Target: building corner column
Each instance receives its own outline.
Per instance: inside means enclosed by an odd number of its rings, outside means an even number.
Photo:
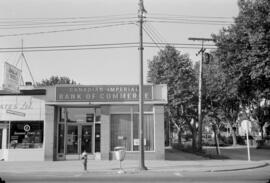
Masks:
[[[55,121],[54,119],[55,115],[54,106],[51,106],[45,105],[45,113],[44,130],[44,160],[47,161],[53,161],[54,159],[54,135],[55,137],[54,130],[54,125]]]
[[[165,143],[164,125],[164,106],[159,105],[155,105],[154,108],[154,112],[155,130],[155,153],[156,159],[160,159],[164,160],[165,158],[165,146],[164,141]]]
[[[103,160],[107,160],[111,159],[110,156],[110,107],[108,106],[101,106],[101,159]]]

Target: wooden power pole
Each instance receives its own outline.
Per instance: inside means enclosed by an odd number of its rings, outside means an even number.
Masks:
[[[202,46],[200,50],[197,54],[197,55],[201,54],[201,57],[199,69],[199,77],[198,100],[198,146],[197,148],[200,152],[202,149],[202,111],[201,107],[202,101],[202,83],[203,67],[202,67],[204,60],[204,53],[206,49],[204,47],[204,42],[209,41],[213,41],[213,39],[207,38],[188,38],[189,40],[196,41],[200,41],[202,42]]]
[[[140,41],[139,39],[140,45],[139,43],[140,59],[139,70],[140,74],[139,93],[139,139],[140,143],[139,144],[139,160],[139,169],[142,170],[147,170],[147,167],[145,166],[144,157],[144,111],[143,107],[144,103],[143,81],[143,48],[144,50],[143,43],[143,29],[144,15],[146,12],[145,8],[144,10],[143,0],[139,0],[139,8],[138,12],[139,24],[139,33]]]

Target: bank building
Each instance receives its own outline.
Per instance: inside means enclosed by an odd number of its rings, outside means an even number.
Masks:
[[[6,77],[0,89],[0,160],[7,161],[44,161],[75,160],[80,158],[80,154],[85,150],[89,154],[89,159],[102,160],[110,160],[114,159],[114,148],[120,146],[126,147],[126,159],[138,159],[139,155],[139,90],[139,85],[58,85],[50,87],[38,88],[32,86],[32,85],[16,88],[17,92],[11,92],[5,89],[13,86],[6,86],[15,81],[8,81]],[[144,85],[144,137],[145,159],[164,159],[165,154],[164,139],[164,105],[167,104],[167,89],[166,85]],[[14,74],[14,72],[8,74]]]

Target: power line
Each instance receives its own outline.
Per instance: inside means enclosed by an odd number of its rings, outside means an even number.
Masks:
[[[210,20],[204,19],[190,19],[184,18],[164,17],[148,17],[148,19],[159,20],[163,20],[178,21],[183,21],[198,22],[213,23],[225,23],[229,24],[234,22],[232,21],[228,21],[214,20],[210,19],[212,20],[208,19]]]
[[[198,22],[200,21],[196,22],[182,21],[178,20],[180,21],[175,21],[159,20],[148,20],[148,22],[161,23],[168,23],[183,24],[194,24],[209,25],[218,25],[216,26],[225,25],[230,25],[232,24],[218,23],[210,23]]]
[[[50,51],[48,52],[57,51],[67,51],[84,50],[91,50],[104,49],[108,49],[125,48],[133,48],[138,47],[137,45],[134,45],[130,46],[115,46],[99,47],[94,47],[78,48],[69,48],[53,49],[41,49],[27,50],[23,51],[26,52],[45,52]],[[0,51],[0,53],[7,52],[20,52],[17,50],[11,50],[7,51]]]
[[[163,40],[160,42],[168,42],[166,40],[162,35],[161,33],[160,35],[160,33],[151,23],[147,22],[147,24],[153,31],[154,32],[155,32],[160,39],[161,40]]]
[[[61,24],[57,25],[58,24],[52,25],[40,25],[24,26],[14,26],[4,27],[0,27],[0,30],[7,29],[19,29],[36,28],[49,28],[62,27],[66,27],[83,26],[87,26],[85,25],[89,26],[90,24],[91,23],[93,25],[99,25],[112,24],[127,23],[134,22],[135,24],[135,21],[118,21],[114,22],[110,21],[109,22],[105,22],[93,23],[89,22],[87,23],[79,23],[73,24],[75,23],[67,24],[69,23],[65,24]]]
[[[165,42],[167,41],[163,41],[153,28],[149,25],[151,24],[145,23],[145,27],[155,40],[157,40],[158,45],[159,44]]]
[[[136,42],[127,42],[125,43],[111,43],[95,44],[91,44],[75,45],[62,45],[46,46],[34,46],[26,47],[22,48],[25,50],[30,49],[39,49],[56,48],[64,48],[81,47],[87,47],[104,46],[111,46],[118,45],[116,46],[121,45],[126,45],[139,44]],[[0,50],[13,50],[11,49],[17,50],[21,50],[21,47],[9,47],[5,48],[0,48]]]
[[[131,48],[138,48],[138,46],[137,45],[133,45],[131,46],[120,46],[104,47],[95,47],[79,48],[74,48],[58,49],[52,49],[30,50],[26,50],[23,52],[47,52],[64,51],[72,51],[89,50],[99,50],[104,49],[104,50],[108,49]],[[177,46],[174,48],[189,49],[197,49],[201,47],[195,47],[181,46]],[[19,52],[19,50],[10,50],[6,51],[0,51],[0,53],[4,53]],[[147,46],[147,45],[143,47],[150,48],[157,48],[157,46]],[[209,49],[213,49],[215,48],[206,47],[205,48]]]
[[[5,37],[22,36],[26,36],[33,35],[44,34],[53,33],[66,32],[77,31],[93,29],[102,28],[110,27],[114,27],[123,25],[127,25],[134,24],[134,22],[126,22],[128,23],[123,23],[107,25],[99,26],[86,27],[70,29],[55,30],[49,31],[32,32],[25,33],[9,34],[4,35],[0,35],[0,37]]]
[[[156,46],[157,47],[161,50],[160,46],[159,45],[155,39],[151,32],[147,31],[146,25],[145,27],[144,25],[143,29],[148,36],[154,43]]]
[[[229,17],[215,16],[200,16],[188,15],[172,14],[156,13],[151,13],[151,17],[152,15],[155,16],[159,16],[174,17],[189,18],[199,18],[214,19],[233,19],[233,17]]]
[[[118,22],[123,21],[130,21],[133,20],[134,22],[136,17],[126,17],[124,18],[119,18],[115,19],[109,18],[111,19],[97,20],[98,19],[90,20],[81,20],[63,21],[59,21],[41,22],[21,22],[17,23],[1,24],[0,22],[0,27],[6,28],[13,27],[31,26],[37,26],[48,25],[46,26],[52,25],[50,26],[57,25],[63,25],[68,24],[70,25],[74,24],[91,23],[101,24],[102,23],[112,23],[116,21]]]
[[[39,46],[33,47],[35,46],[28,47],[24,47],[24,52],[36,52],[57,51],[64,51],[81,50],[102,49],[106,49],[127,48],[133,48],[138,47],[138,42],[129,42],[125,43],[115,43],[95,44],[75,45],[66,45],[46,46]],[[145,47],[151,48],[155,48],[156,47],[160,48],[159,44],[164,46],[169,44],[170,45],[174,45],[176,49],[177,48],[192,49],[196,49],[200,48],[200,44],[195,44],[175,43],[157,43],[150,33],[146,30],[145,30],[150,38],[153,42],[145,42]],[[0,48],[0,52],[2,53],[13,52],[21,52],[21,48],[19,47],[10,47],[6,48]],[[212,46],[214,45],[206,47],[210,49],[216,48]]]
[[[23,18],[24,17],[16,18],[0,18],[0,22],[1,20],[14,21],[41,21],[56,20],[60,20],[77,19],[96,19],[109,18],[123,16],[131,15],[134,16],[134,14],[132,13],[128,13],[126,14],[117,14],[111,15],[95,16],[90,16],[74,17],[51,17],[43,18],[45,17],[41,18],[43,17],[37,18],[39,17],[31,18],[27,17]]]
[[[107,43],[95,44],[91,44],[73,45],[61,45],[43,46],[37,46],[23,47],[24,50],[31,49],[40,49],[45,48],[43,49],[50,48],[60,48],[77,47],[88,47],[101,46],[105,46],[122,45],[135,45],[139,43],[137,42],[122,42],[118,43]],[[169,42],[166,42],[162,43],[158,43],[164,45],[171,44],[169,45],[184,46],[201,46],[201,44],[189,43],[179,43]],[[21,47],[0,47],[0,50],[13,50],[11,49],[17,50],[21,50]],[[154,44],[156,43],[150,42],[144,42],[144,44],[149,45]],[[203,44],[206,46],[214,46],[216,45],[210,44]]]

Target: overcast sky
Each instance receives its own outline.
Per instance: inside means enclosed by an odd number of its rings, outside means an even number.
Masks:
[[[125,24],[128,22],[136,22],[138,6],[138,0],[28,0],[0,0],[0,48],[21,47],[21,40],[24,39],[24,47],[56,46],[71,45],[83,45],[117,43],[135,43],[139,41],[139,30],[137,25],[133,24]],[[35,80],[39,81],[44,78],[48,78],[53,75],[67,76],[82,84],[138,84],[139,80],[139,52],[137,47],[131,47],[133,48],[93,49],[70,51],[46,51],[24,52],[26,58]],[[156,42],[191,43],[195,43],[187,39],[190,37],[201,37],[210,38],[212,33],[216,33],[234,19],[229,19],[238,15],[237,0],[144,0],[145,9],[149,12],[146,15],[146,30],[149,34],[144,33],[144,42],[153,42],[153,37],[156,38]],[[0,61],[7,61],[12,64],[16,64],[20,53],[18,52],[2,52],[0,55]],[[151,59],[160,49],[146,47],[144,50],[144,75],[146,78],[147,70],[147,60]],[[193,61],[201,59],[195,55],[198,49],[190,49],[178,48],[183,53],[188,53]],[[30,80],[28,72],[24,64],[17,66],[23,69],[24,80]],[[40,24],[40,20],[53,22],[50,24]],[[86,23],[82,23],[75,25],[76,21],[85,21],[90,20]],[[218,25],[210,25],[212,21],[218,21]],[[167,23],[168,20],[172,21],[176,20],[179,23]],[[71,31],[66,31],[72,29],[82,29],[83,30]],[[196,24],[202,19],[206,20],[200,24]],[[39,33],[26,35],[24,33]],[[120,21],[124,25],[117,25]],[[90,29],[88,27],[100,27]],[[104,21],[108,26],[104,26]],[[60,30],[61,32],[51,32]],[[152,40],[148,34],[152,36]]]

